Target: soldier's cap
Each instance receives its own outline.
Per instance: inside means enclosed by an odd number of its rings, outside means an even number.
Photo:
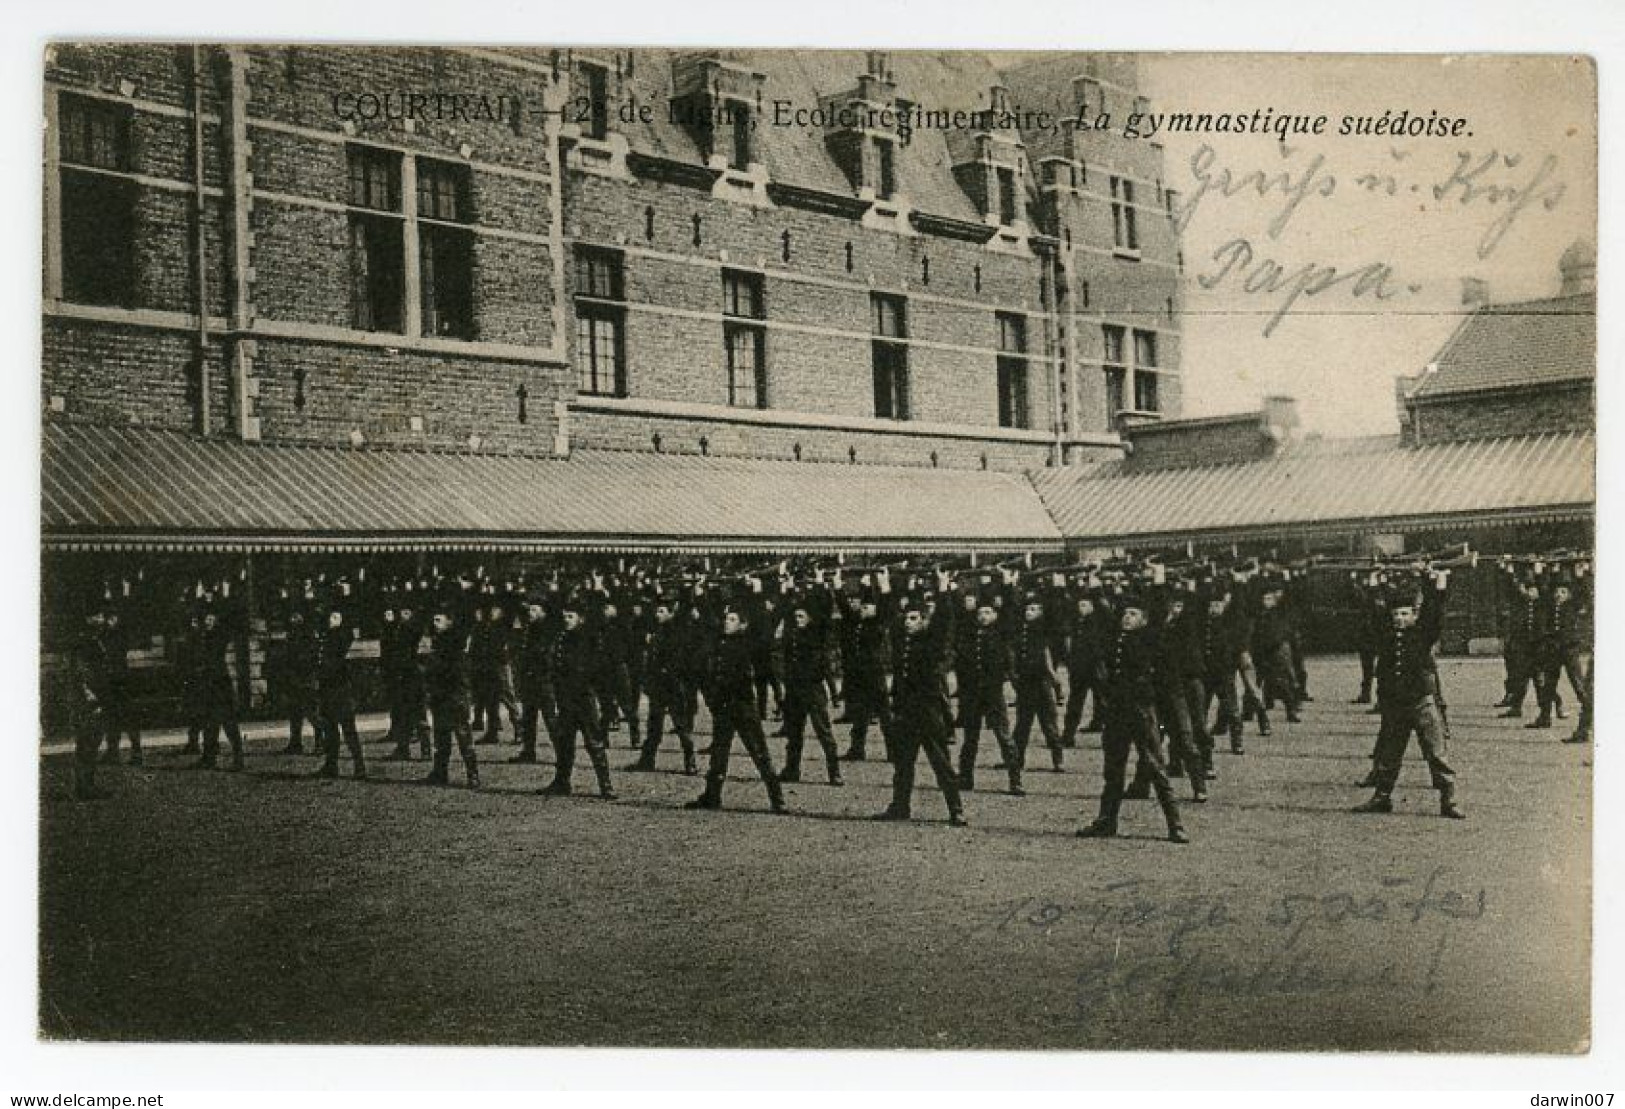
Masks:
[[[1038,594],[1034,592],[1028,592],[1023,597],[1022,602],[1024,607],[1031,606],[1037,606],[1042,607],[1044,603],[1042,597]]]
[[[910,594],[902,600],[902,610],[905,614],[910,613],[927,614],[929,607],[926,597],[921,594]]]
[[[1136,609],[1146,613],[1147,605],[1143,598],[1137,594],[1125,592],[1117,598],[1117,606],[1120,612],[1132,609]]]

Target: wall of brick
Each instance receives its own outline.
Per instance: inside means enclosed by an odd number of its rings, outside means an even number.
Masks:
[[[1129,429],[1125,434],[1131,445],[1129,464],[1135,470],[1149,470],[1255,461],[1270,456],[1276,441],[1267,435],[1259,414],[1249,414],[1235,419],[1185,424],[1151,424]]]
[[[1593,390],[1588,382],[1577,386],[1508,391],[1490,394],[1465,395],[1460,398],[1410,406],[1412,439],[1422,444],[1548,432],[1590,431],[1596,427]]]
[[[196,427],[195,340],[191,333],[179,330],[141,328],[91,321],[48,319],[43,330],[42,405],[49,413],[53,396],[64,399],[64,417],[119,424],[129,423],[176,429]],[[228,393],[219,345],[211,347],[209,360],[212,406],[217,419],[224,410]]]

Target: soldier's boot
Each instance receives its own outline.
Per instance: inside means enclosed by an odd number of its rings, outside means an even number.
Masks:
[[[1454,783],[1442,784],[1439,790],[1440,798],[1440,815],[1445,818],[1459,820],[1466,819],[1466,815],[1456,802],[1456,792]]]
[[[1378,779],[1378,769],[1374,761],[1371,768],[1363,778],[1355,783],[1356,788],[1373,788],[1377,785]]]
[[[1229,734],[1232,753],[1236,755],[1244,755],[1243,730],[1243,723],[1239,718],[1230,720],[1229,727]]]
[[[1393,812],[1393,805],[1391,795],[1388,791],[1378,788],[1371,798],[1350,810],[1356,813],[1385,814]]]
[[[1256,718],[1259,735],[1267,737],[1272,734],[1271,726],[1267,711],[1261,703],[1256,710]]]
[[[1056,773],[1061,773],[1064,769],[1064,761],[1063,748],[1058,744],[1051,747],[1050,752],[1052,763],[1052,770]]]
[[[437,744],[433,753],[433,759],[431,768],[424,780],[429,784],[443,786],[449,784],[450,743],[442,745]]]
[[[801,760],[803,752],[803,743],[793,740],[787,744],[785,766],[778,776],[779,781],[789,783],[799,783],[801,775]]]
[[[854,738],[849,745],[848,750],[839,756],[841,761],[866,761],[866,747],[864,742]]]
[[[74,773],[74,789],[76,799],[83,801],[104,799],[110,796],[109,792],[96,783],[94,765],[75,764]]]
[[[420,756],[423,761],[428,761],[432,759],[432,743],[430,730],[425,726],[419,725],[418,730]]]
[[[1191,801],[1199,805],[1207,802],[1208,798],[1205,776],[1200,773],[1194,773],[1189,776],[1192,789]]]
[[[477,763],[477,757],[473,749],[465,751],[464,760],[467,784],[470,790],[479,790],[482,785]]]
[[[839,763],[837,751],[833,741],[821,744],[826,764],[827,780],[830,786],[844,786],[844,780]]]
[[[1078,838],[1110,838],[1117,836],[1117,826],[1103,818],[1098,818],[1075,833]]]
[[[568,796],[572,795],[573,790],[569,774],[561,769],[556,769],[554,778],[538,792],[541,796]]]
[[[1022,797],[1026,795],[1022,782],[1022,771],[1020,767],[1007,767],[1009,780],[1008,791],[1011,796]]]
[[[695,776],[698,772],[693,742],[687,733],[679,733],[679,738],[682,750],[683,762],[683,773],[687,776]]]
[[[701,795],[683,806],[687,810],[719,810],[721,806],[721,782],[715,779],[708,778]]]
[[[197,754],[200,749],[200,730],[194,726],[188,728],[188,738],[182,752],[184,754]]]
[[[607,800],[614,800],[617,796],[612,786],[607,754],[604,750],[594,750],[589,748],[588,754],[597,780],[600,798]]]
[[[1372,688],[1370,682],[1363,682],[1361,686],[1359,694],[1351,703],[1356,704],[1369,704],[1371,701]]]
[[[1506,719],[1517,718],[1521,718],[1523,714],[1521,705],[1513,705],[1506,708],[1506,710],[1498,714],[1498,718]]]
[[[140,734],[136,733],[130,737],[130,751],[129,766],[144,766],[144,755]]]
[[[765,783],[769,799],[771,811],[775,814],[784,814],[788,812],[784,795],[779,777],[770,772],[765,779]]]
[[[331,779],[336,779],[339,775],[336,758],[332,759],[323,758],[325,759],[315,773],[316,777]]]
[[[1536,719],[1525,725],[1526,729],[1548,729],[1552,727],[1552,720],[1548,710],[1543,708]]]

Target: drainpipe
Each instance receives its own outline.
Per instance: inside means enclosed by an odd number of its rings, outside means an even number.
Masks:
[[[193,185],[192,228],[195,246],[195,271],[197,322],[196,345],[199,397],[197,413],[200,433],[207,437],[211,428],[211,383],[208,362],[208,349],[210,338],[208,318],[208,265],[205,223],[204,125],[203,120],[203,61],[201,44],[192,44],[191,49]]]
[[[1051,450],[1051,465],[1059,466],[1065,464],[1064,429],[1061,412],[1060,352],[1057,334],[1056,318],[1059,302],[1058,289],[1061,273],[1058,259],[1060,244],[1058,240],[1053,246],[1046,244],[1040,248],[1044,271],[1042,310],[1044,314],[1045,359],[1048,365],[1053,439]]]

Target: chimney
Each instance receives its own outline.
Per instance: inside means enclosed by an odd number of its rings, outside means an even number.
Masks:
[[[1299,424],[1296,398],[1284,395],[1270,395],[1263,398],[1262,416],[1269,433],[1279,444],[1289,441]]]
[[[1461,282],[1461,306],[1471,309],[1486,306],[1491,303],[1490,288],[1487,282],[1483,279],[1471,277],[1462,277]]]
[[[1559,263],[1560,279],[1560,296],[1570,296],[1596,292],[1596,251],[1592,244],[1584,240],[1577,240],[1564,251]]]

